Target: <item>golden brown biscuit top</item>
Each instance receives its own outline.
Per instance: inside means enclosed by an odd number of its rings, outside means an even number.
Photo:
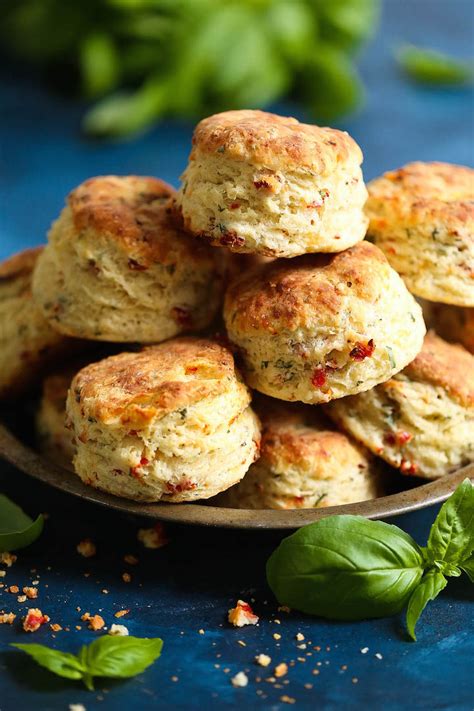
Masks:
[[[474,356],[467,351],[462,346],[448,343],[436,335],[434,331],[430,331],[425,337],[422,350],[412,362],[404,369],[403,374],[416,381],[429,383],[445,389],[451,396],[462,404],[468,407],[474,406]]]
[[[225,392],[238,377],[231,352],[219,344],[208,340],[195,338],[180,338],[157,345],[148,347],[137,353],[123,353],[87,366],[76,375],[71,385],[71,393],[85,414],[105,423],[118,420],[121,425],[130,426],[130,429],[144,427],[153,419],[160,419],[170,412],[183,409],[203,399],[215,397]],[[250,394],[242,383],[243,408],[250,402]]]
[[[0,301],[7,301],[18,298],[25,299],[31,299],[31,279],[33,270],[37,259],[44,247],[36,247],[27,249],[12,256],[0,263]]]
[[[169,202],[174,193],[173,188],[161,180],[150,177],[130,176],[104,176],[88,179],[69,194],[68,201],[74,225],[78,233],[90,228],[100,236],[112,238],[126,251],[133,263],[132,268],[141,270],[155,263],[168,263],[174,260],[177,254],[185,254],[188,259],[198,262],[202,259],[210,260],[212,256],[209,247],[192,239],[181,230],[178,224],[174,221]]]
[[[310,325],[316,318],[319,324],[334,326],[347,304],[348,297],[351,301],[361,300],[371,304],[379,299],[387,285],[387,276],[391,270],[386,258],[379,248],[364,241],[345,251],[332,255],[306,255],[289,260],[281,259],[256,267],[232,283],[226,295],[225,304],[225,316],[228,327],[243,332],[267,332],[274,335],[285,329],[293,330]]]
[[[38,247],[27,249],[13,255],[0,263],[0,281],[12,279],[18,276],[30,275],[35,265],[37,258],[44,248],[40,246]]]
[[[210,153],[222,153],[224,157],[247,161],[255,165],[264,166],[275,169],[303,168],[320,173],[328,173],[350,161],[360,164],[363,157],[360,147],[347,133],[331,128],[321,127],[300,123],[297,119],[284,117],[256,110],[241,110],[219,113],[202,120],[197,126],[194,133],[192,159],[196,149]]]
[[[306,470],[310,468],[311,460],[316,461],[320,467],[330,458],[332,472],[337,466],[338,461],[342,469],[351,460],[362,461],[362,450],[349,439],[347,435],[337,430],[329,419],[317,407],[298,404],[282,404],[277,401],[266,399],[259,399],[256,410],[260,417],[262,424],[261,459],[271,467],[296,466]]]
[[[465,222],[474,218],[474,171],[468,167],[438,162],[427,163],[421,162],[414,162],[396,170],[388,172],[368,184],[369,198],[366,206],[368,214],[374,219],[390,212],[403,219],[409,218],[418,219],[428,216],[435,218],[441,215],[448,223],[456,221]]]

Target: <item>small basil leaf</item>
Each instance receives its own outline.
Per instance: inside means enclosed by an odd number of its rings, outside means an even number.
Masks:
[[[432,50],[423,49],[410,45],[405,45],[398,50],[396,57],[399,64],[408,76],[419,82],[437,85],[459,85],[472,81],[474,75],[472,64],[464,61],[457,60],[445,54]]]
[[[464,561],[460,564],[460,568],[469,576],[470,580],[474,583],[474,555],[471,555],[471,557]]]
[[[446,587],[447,581],[443,574],[436,570],[430,570],[423,578],[421,582],[414,590],[409,600],[406,618],[407,629],[412,639],[416,641],[415,628],[418,620],[428,602],[436,598],[439,593]]]
[[[43,516],[40,514],[34,522],[23,510],[4,495],[0,495],[0,552],[14,550],[25,547],[29,545],[38,538],[42,531],[44,522]]]
[[[442,561],[448,564],[458,564],[469,556],[474,548],[474,488],[469,479],[465,479],[456,490],[442,506],[431,528],[425,553],[428,561],[432,563]]]
[[[124,637],[104,636],[94,641],[87,647],[82,648],[80,656],[82,662],[86,667],[87,672],[92,676],[101,676],[121,678],[131,677],[142,672],[160,656],[163,644],[162,640],[158,638],[138,638],[131,636]]]
[[[267,580],[279,603],[307,613],[334,619],[361,619],[395,614],[403,608],[412,592],[422,578],[424,565],[421,549],[411,537],[396,527],[379,521],[371,521],[355,516],[332,516],[300,529],[283,541],[267,562]]]
[[[72,654],[52,649],[40,644],[18,643],[14,643],[10,645],[23,651],[34,659],[39,665],[60,676],[71,679],[81,679],[83,675],[84,669],[76,656]]]

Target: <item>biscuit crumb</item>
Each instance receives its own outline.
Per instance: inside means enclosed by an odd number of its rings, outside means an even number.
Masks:
[[[235,676],[231,678],[231,682],[234,687],[246,687],[248,684],[248,678],[247,676],[244,672],[240,671],[242,672],[238,672]]]
[[[255,615],[250,605],[242,600],[238,600],[236,606],[228,611],[228,622],[237,627],[241,627],[247,625],[256,625],[259,620],[259,616]]]
[[[7,587],[7,591],[13,594],[18,594],[19,592],[19,587],[16,585],[11,585],[8,589]]]
[[[89,629],[96,631],[101,629],[105,626],[105,622],[101,615],[96,614],[91,616],[89,612],[85,612],[81,617],[81,620],[89,623],[88,625]]]
[[[69,711],[86,711],[86,707],[82,704],[69,704]]]
[[[23,621],[23,628],[25,632],[34,632],[38,630],[43,624],[49,622],[50,620],[49,616],[43,614],[41,610],[37,608],[32,608],[28,610],[28,611]]]
[[[291,613],[291,608],[288,607],[288,606],[282,605],[284,606],[280,606],[277,608],[279,612]]]
[[[296,699],[287,695],[284,695],[280,697],[280,701],[281,701],[284,703],[290,704],[292,705],[296,703]]]
[[[158,522],[151,528],[139,529],[137,535],[138,541],[143,544],[144,547],[150,549],[157,549],[162,547],[169,543],[169,539],[166,532],[164,525]]]
[[[35,587],[24,586],[26,587],[23,587],[23,592],[29,600],[30,599],[36,599],[38,596],[38,589]]]
[[[269,666],[271,662],[271,658],[269,655],[263,654],[261,653],[255,657],[255,661],[261,666],[265,667]]]
[[[281,638],[281,634],[277,633],[275,633],[274,632],[273,637],[276,640],[280,640]]]
[[[50,624],[50,629],[54,632],[62,631],[62,629],[63,629],[61,625],[57,623],[52,623],[54,624]]]
[[[87,538],[79,542],[79,543],[76,547],[77,552],[82,556],[86,558],[92,557],[96,555],[96,547],[94,543],[93,543],[91,539]]]
[[[125,563],[129,564],[130,565],[137,565],[139,561],[139,559],[135,556],[131,554],[126,554],[123,559]]]
[[[128,636],[129,632],[127,627],[123,625],[113,623],[110,628],[108,632],[109,635],[114,636]]]
[[[16,618],[16,615],[12,612],[8,613],[1,613],[0,616],[0,624],[12,624]]]
[[[278,678],[286,675],[288,671],[288,665],[285,663],[280,663],[275,667],[274,672],[274,676]]]
[[[117,618],[120,618],[128,614],[130,610],[128,609],[123,609],[118,611],[113,615]]]
[[[17,597],[17,601],[20,603],[24,603],[27,599],[27,596],[25,595],[20,595]]]
[[[303,641],[305,639],[304,635],[300,632],[299,631],[296,635],[296,640],[299,641]]]
[[[16,555],[6,551],[0,553],[0,564],[4,564],[8,567],[10,567],[15,563],[17,559]]]

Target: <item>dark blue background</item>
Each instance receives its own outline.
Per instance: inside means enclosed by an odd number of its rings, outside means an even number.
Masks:
[[[402,618],[348,624],[330,623],[278,612],[264,581],[264,562],[282,534],[234,532],[174,527],[171,544],[160,551],[144,551],[135,540],[140,522],[82,503],[48,489],[2,463],[0,470],[0,487],[33,514],[45,510],[51,514],[42,540],[23,552],[3,582],[24,586],[40,576],[39,606],[55,621],[72,628],[53,639],[46,628],[29,638],[15,626],[0,627],[0,711],[23,709],[67,709],[69,703],[83,703],[90,709],[214,708],[285,709],[280,697],[285,694],[296,699],[298,708],[383,708],[389,710],[420,708],[468,710],[473,708],[474,630],[471,591],[466,580],[455,579],[423,615],[417,644],[407,641]],[[33,82],[4,70],[2,80],[0,190],[0,257],[45,240],[45,231],[61,207],[66,192],[87,177],[103,173],[155,174],[176,185],[188,154],[192,125],[168,121],[140,140],[119,144],[98,144],[80,139],[79,124],[83,108],[50,95]],[[474,6],[470,0],[389,0],[385,3],[380,32],[361,57],[360,67],[367,87],[367,107],[344,125],[364,148],[366,178],[411,160],[442,160],[472,165],[474,161],[474,111],[472,90],[422,89],[399,75],[391,52],[403,40],[468,57],[473,51]],[[162,658],[145,674],[127,682],[106,682],[93,695],[74,683],[59,680],[36,668],[17,652],[4,651],[10,641],[36,641],[73,651],[98,633],[74,629],[80,622],[76,606],[93,613],[101,611],[109,625],[116,609],[131,608],[123,621],[134,635],[163,637],[165,644]],[[233,630],[225,622],[226,611],[238,597],[256,598],[255,609],[262,615],[259,627]],[[256,653],[268,652],[276,663],[304,658],[309,650],[313,654],[291,668],[282,689],[254,677],[271,673],[252,664]],[[396,522],[423,544],[437,509],[398,518]],[[88,535],[98,544],[98,556],[87,561],[76,554],[76,543]],[[249,670],[249,687],[234,690],[228,678],[241,670]],[[0,591],[0,608],[21,612],[16,596]],[[300,631],[313,643],[304,651],[296,648],[295,632]],[[132,551],[141,559],[136,569],[123,564],[122,557]],[[132,582],[126,585],[120,578],[125,569],[132,573]],[[282,106],[281,112],[297,113],[295,107]],[[283,635],[279,643],[272,639],[274,631]]]

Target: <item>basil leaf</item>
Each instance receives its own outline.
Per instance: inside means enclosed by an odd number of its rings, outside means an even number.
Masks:
[[[117,137],[144,130],[160,116],[168,99],[169,87],[164,78],[152,76],[134,93],[118,92],[99,101],[85,116],[83,122],[83,129],[88,133],[100,136],[107,135]]]
[[[267,563],[267,580],[279,603],[307,613],[329,618],[352,620],[391,615],[400,611],[422,578],[424,566],[422,551],[411,537],[396,527],[379,521],[371,521],[355,516],[332,516],[304,527],[282,541]]]
[[[163,644],[162,640],[158,638],[139,638],[131,636],[123,637],[101,636],[89,645],[81,649],[80,657],[89,674],[93,676],[102,676],[118,678],[124,678],[133,676],[142,672],[160,656]]]
[[[81,679],[83,675],[84,669],[76,656],[72,654],[55,650],[40,644],[28,643],[14,643],[10,645],[23,651],[33,658],[39,665],[62,677],[72,679]]]
[[[0,552],[14,550],[28,546],[39,537],[43,528],[44,520],[41,514],[34,521],[17,505],[5,496],[0,494]]]
[[[468,559],[464,561],[460,564],[460,568],[467,574],[471,581],[472,582],[474,583],[474,555],[471,555]]]
[[[428,602],[436,598],[439,593],[446,587],[448,581],[441,572],[434,570],[430,570],[423,578],[420,584],[416,587],[411,596],[408,605],[406,617],[407,629],[412,639],[416,641],[415,628],[417,622],[420,616]]]
[[[449,564],[457,565],[469,557],[474,548],[474,488],[469,479],[465,479],[456,490],[442,506],[431,528],[425,553],[428,560],[431,564],[435,564],[447,573]],[[446,566],[439,566],[442,561]]]
[[[158,638],[152,639],[147,638],[103,636],[94,641],[89,645],[81,648],[77,656],[66,652],[62,652],[39,644],[15,644],[11,645],[27,653],[40,665],[52,672],[63,677],[76,680],[82,680],[89,690],[94,690],[93,677],[125,678],[133,676],[142,672],[160,656],[163,644],[162,640]]]
[[[82,42],[80,49],[80,60],[82,76],[82,84],[85,95],[89,97],[96,97],[110,91],[116,87],[119,77],[119,57],[114,43],[111,37],[107,34],[100,32],[91,32]]]
[[[472,64],[454,59],[447,55],[433,50],[423,49],[410,45],[405,45],[398,50],[396,57],[399,64],[406,73],[415,80],[423,83],[439,85],[459,85],[472,81],[474,75]]]
[[[356,69],[347,55],[343,52],[326,44],[319,44],[317,49],[302,69],[299,89],[305,101],[316,117],[322,120],[331,120],[340,115],[345,114],[359,106],[363,100],[363,88]]]

